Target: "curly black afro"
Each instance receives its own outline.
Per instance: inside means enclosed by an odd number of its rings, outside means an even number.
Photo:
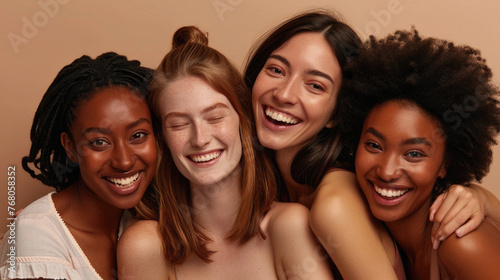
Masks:
[[[343,84],[338,102],[341,128],[348,149],[354,154],[356,150],[364,120],[372,108],[391,100],[404,100],[417,105],[440,122],[446,139],[447,174],[433,195],[441,193],[452,184],[464,184],[474,180],[479,181],[488,173],[492,158],[491,146],[497,143],[495,138],[500,130],[500,121],[499,90],[491,81],[492,73],[479,51],[468,46],[458,46],[450,42],[434,38],[422,38],[414,28],[410,31],[398,31],[382,39],[378,40],[372,36],[365,44],[360,56],[346,67]]]

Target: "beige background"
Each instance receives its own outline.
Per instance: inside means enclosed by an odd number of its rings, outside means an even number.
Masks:
[[[0,169],[0,225],[7,221],[7,170],[9,166],[16,166],[16,209],[20,209],[52,189],[31,178],[21,167],[21,157],[27,154],[29,149],[29,131],[34,113],[43,94],[61,68],[83,54],[87,54],[93,57],[107,51],[114,51],[142,61],[144,65],[154,68],[170,48],[170,38],[175,30],[184,25],[196,25],[209,33],[210,44],[226,55],[241,69],[250,46],[266,31],[286,18],[301,11],[316,7],[332,8],[339,12],[347,23],[354,27],[362,38],[372,34],[383,36],[397,29],[408,29],[414,24],[423,35],[446,38],[460,44],[468,44],[480,49],[493,70],[496,84],[500,82],[500,40],[498,12],[500,12],[500,0],[471,0],[375,0],[367,1],[339,0],[335,1],[307,0],[282,1],[270,0],[204,0],[200,1],[184,0],[148,0],[144,1],[124,0],[103,1],[99,0],[22,0],[22,1],[0,1],[0,37],[0,70],[0,113],[2,137],[0,137],[1,164]],[[500,147],[496,146],[494,156],[495,160],[489,175],[481,183],[500,197]]]

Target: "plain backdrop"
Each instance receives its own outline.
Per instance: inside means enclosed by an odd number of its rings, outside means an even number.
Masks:
[[[171,35],[182,25],[195,25],[209,33],[210,45],[223,53],[242,70],[250,47],[267,31],[287,18],[303,11],[315,8],[327,8],[336,10],[342,19],[353,27],[364,40],[369,35],[384,36],[398,29],[408,29],[415,26],[422,35],[438,37],[479,48],[493,70],[495,83],[500,81],[500,51],[499,24],[500,1],[494,0],[373,0],[369,1],[341,0],[334,1],[308,0],[279,1],[275,0],[146,0],[115,0],[111,1],[91,0],[22,0],[22,1],[0,1],[0,70],[0,117],[1,121],[0,154],[1,163],[0,170],[0,220],[7,222],[8,215],[7,174],[9,166],[15,166],[16,210],[20,209],[39,197],[53,190],[30,177],[21,167],[21,158],[29,153],[29,132],[35,111],[44,93],[60,69],[84,54],[94,57],[104,52],[113,51],[141,61],[146,66],[155,68],[162,58],[170,49]],[[500,198],[500,146],[495,146],[494,151],[494,160],[489,174],[481,183]]]

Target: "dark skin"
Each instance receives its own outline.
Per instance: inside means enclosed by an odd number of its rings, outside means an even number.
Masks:
[[[75,113],[76,117],[70,130],[71,135],[65,133],[61,134],[61,141],[71,161],[79,163],[80,171],[79,179],[74,184],[52,196],[57,211],[93,267],[103,279],[116,279],[116,249],[120,221],[124,210],[133,207],[139,202],[155,173],[157,154],[156,146],[149,109],[145,100],[124,87],[110,87],[102,90],[90,99],[79,105]]]
[[[88,201],[82,204],[82,198],[88,195],[92,195],[84,187],[79,187],[80,183],[76,183],[75,185],[53,195],[54,204],[64,222],[84,253],[87,257],[94,268],[104,279],[116,279],[116,260],[115,256],[119,223],[123,210],[110,206],[107,207],[94,202]],[[103,216],[102,213],[109,213]],[[85,212],[85,215],[80,214]]]
[[[500,272],[500,231],[488,218],[473,232],[463,237],[459,238],[454,235],[445,240],[437,252],[433,250],[431,237],[432,225],[428,218],[432,201],[431,194],[436,178],[445,178],[447,165],[444,154],[446,143],[441,135],[434,133],[440,129],[441,124],[414,104],[403,104],[399,101],[390,101],[374,108],[366,118],[356,157],[356,166],[358,181],[369,203],[372,212],[376,217],[384,222],[394,238],[402,248],[409,260],[409,273],[413,279],[497,279]],[[433,273],[432,267],[438,268]]]

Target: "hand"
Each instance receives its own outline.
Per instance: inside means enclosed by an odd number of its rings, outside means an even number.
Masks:
[[[464,236],[477,228],[485,218],[485,212],[486,202],[484,197],[478,191],[473,188],[466,187],[459,185],[453,185],[444,193],[439,196],[432,205],[430,209],[430,215],[429,219],[433,222],[431,233],[431,237],[434,249],[438,248],[441,241],[442,241],[455,232],[458,237]]]

